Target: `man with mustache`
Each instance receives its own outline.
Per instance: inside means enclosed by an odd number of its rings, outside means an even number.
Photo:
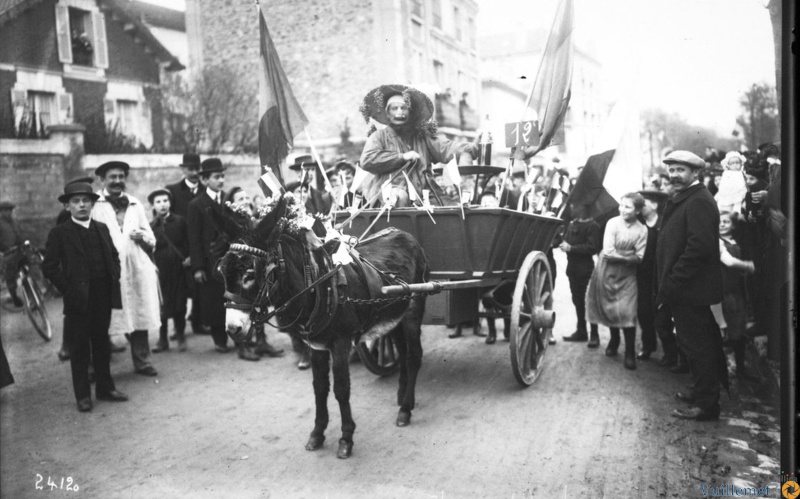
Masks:
[[[689,403],[690,407],[675,410],[672,415],[679,418],[699,421],[718,420],[720,413],[720,384],[728,388],[727,369],[719,328],[709,306],[722,301],[722,277],[719,252],[719,213],[713,196],[699,180],[699,174],[705,163],[702,158],[688,151],[674,151],[664,159],[675,194],[666,204],[656,248],[656,275],[658,290],[656,301],[656,323],[671,316],[675,325],[678,343],[688,360],[692,381],[692,390],[675,394],[679,400]]]
[[[160,305],[157,270],[149,255],[155,246],[155,238],[141,201],[125,192],[127,178],[130,168],[128,164],[120,161],[112,161],[99,165],[94,174],[100,178],[103,186],[92,212],[92,218],[105,224],[109,229],[113,243],[119,254],[121,269],[122,310],[115,310],[112,314],[110,330],[116,334],[124,333],[131,345],[131,354],[136,374],[155,377],[157,373],[151,363],[148,330],[160,327]]]
[[[474,143],[456,143],[436,137],[436,124],[433,118],[433,104],[425,94],[415,88],[402,85],[383,85],[369,92],[365,97],[360,109],[366,121],[375,127],[375,122],[386,126],[379,130],[373,129],[364,147],[361,158],[361,167],[373,176],[365,180],[364,199],[369,200],[380,191],[384,183],[403,169],[409,180],[400,172],[391,181],[391,194],[386,202],[398,207],[410,206],[408,186],[409,181],[419,196],[423,196],[424,189],[430,191],[430,203],[439,206],[458,204],[459,200],[447,195],[434,180],[431,168],[431,163],[447,163],[462,153],[468,152],[476,159],[479,147]]]

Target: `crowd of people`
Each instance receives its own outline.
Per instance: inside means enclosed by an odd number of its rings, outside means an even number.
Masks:
[[[663,158],[665,172],[645,181],[642,189],[619,198],[619,215],[601,224],[592,217],[592,203],[569,196],[574,179],[555,160],[541,167],[519,157],[508,174],[486,179],[478,186],[468,177],[456,186],[433,171],[433,164],[479,157],[478,142],[452,142],[436,136],[432,104],[425,95],[410,87],[386,84],[368,93],[361,108],[368,122],[377,125],[368,138],[358,166],[343,158],[327,170],[312,156],[298,156],[289,167],[300,179],[285,186],[300,199],[309,213],[325,216],[333,211],[372,206],[449,206],[464,202],[568,219],[565,231],[546,251],[554,281],[557,273],[553,249],[566,253],[566,274],[575,309],[576,328],[564,341],[587,342],[588,348],[600,347],[599,325],[608,327],[611,335],[604,354],[616,356],[624,338],[624,368],[636,369],[637,361],[648,361],[661,343],[661,366],[692,374],[692,390],[675,394],[691,407],[674,411],[676,417],[698,420],[718,419],[720,387],[728,384],[724,345],[733,349],[738,379],[753,380],[745,364],[745,349],[752,335],[773,326],[770,317],[780,300],[766,290],[776,272],[769,270],[782,246],[786,221],[780,209],[780,165],[778,147],[768,143],[752,153],[732,152],[703,159],[689,151],[675,151]],[[187,349],[187,321],[195,335],[209,335],[217,352],[230,351],[225,325],[224,284],[214,276],[216,261],[227,252],[230,242],[212,218],[237,213],[258,219],[269,199],[237,187],[225,191],[225,165],[218,159],[184,154],[181,179],[147,195],[151,218],[142,202],[125,191],[131,166],[121,161],[106,162],[94,171],[102,186],[94,192],[89,176],[69,182],[58,199],[66,207],[48,236],[42,272],[64,296],[64,341],[58,357],[70,361],[78,410],[91,411],[90,378],[96,379],[96,399],[124,402],[128,397],[116,389],[109,368],[111,352],[130,348],[134,371],[145,376],[157,376],[151,353]],[[284,353],[270,344],[263,328],[254,328],[255,341],[241,341],[234,345],[240,359],[252,361]],[[292,335],[299,369],[309,368],[309,347]],[[154,348],[150,350],[149,330],[160,331]],[[3,247],[15,243],[4,230]],[[355,185],[361,169],[371,175]],[[641,348],[637,354],[636,328],[641,331]],[[0,204],[0,213],[9,212],[7,204]],[[11,300],[20,300],[10,285]],[[1,227],[11,223],[4,214]]]

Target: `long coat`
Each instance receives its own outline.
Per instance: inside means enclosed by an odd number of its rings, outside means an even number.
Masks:
[[[178,182],[173,184],[167,185],[166,188],[172,195],[171,206],[170,211],[183,217],[187,216],[188,205],[197,195],[193,194],[190,188],[186,183],[184,179],[183,179]],[[201,193],[205,190],[198,182],[197,193]]]
[[[361,155],[361,167],[372,175],[365,179],[364,198],[368,200],[380,191],[382,185],[395,172],[401,169],[408,162],[401,157],[406,152],[415,151],[421,156],[406,172],[418,195],[422,196],[423,188],[431,191],[430,201],[436,205],[438,197],[445,204],[457,204],[457,200],[452,203],[433,179],[431,168],[432,163],[446,163],[462,152],[472,152],[474,146],[470,143],[456,143],[448,140],[416,135],[405,138],[396,132],[390,125],[375,132],[368,138]],[[391,182],[405,191],[407,182],[401,173]]]
[[[152,231],[143,206],[139,200],[132,196],[125,194],[129,200],[121,228],[118,222],[115,210],[105,197],[105,191],[99,191],[100,197],[95,204],[92,213],[92,218],[107,225],[114,245],[119,253],[121,272],[122,310],[112,312],[111,325],[109,329],[111,334],[117,334],[140,330],[154,329],[160,326],[160,306],[157,268],[146,251],[151,251],[155,244],[155,237]],[[130,238],[130,234],[135,228],[143,231],[146,250],[138,243]]]
[[[720,303],[722,299],[722,279],[719,246],[719,214],[717,206],[712,195],[702,183],[698,183],[675,195],[666,205],[658,238],[656,256],[658,292],[656,304],[702,306]]]
[[[97,264],[88,259],[81,236],[81,231],[86,230],[69,220],[52,229],[48,235],[42,267],[43,275],[62,293],[64,305],[63,310],[64,315],[85,314],[91,305],[88,300],[89,294],[89,267]],[[95,221],[91,221],[89,230],[96,230],[100,236],[104,258],[111,277],[112,285],[111,303],[113,308],[118,309],[122,307],[119,281],[121,272],[119,258],[106,225]]]
[[[160,217],[155,217],[151,224],[156,240],[154,256],[155,262],[158,269],[163,301],[162,311],[164,315],[174,317],[175,311],[184,310],[188,292],[187,281],[187,271],[183,266],[183,262],[189,255],[189,248],[187,234],[186,219],[179,215],[172,213],[164,219]]]
[[[225,208],[213,200],[207,194],[205,190],[190,202],[187,212],[187,227],[190,252],[192,274],[198,270],[206,270],[207,278],[211,278],[217,260],[227,252],[228,242],[225,236],[217,228],[207,210],[213,210],[222,216],[225,212]],[[225,198],[225,193],[221,191],[221,198]]]

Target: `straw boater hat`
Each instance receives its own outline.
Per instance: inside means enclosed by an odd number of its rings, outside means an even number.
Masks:
[[[167,195],[171,203],[172,199],[172,195],[170,191],[166,189],[162,188],[160,188],[151,192],[147,197],[148,202],[152,205],[155,197],[161,195]]]
[[[67,203],[74,195],[87,195],[94,201],[92,202],[99,200],[99,195],[93,192],[90,184],[79,182],[68,183],[64,188],[64,194],[58,197],[58,201],[62,203]]]
[[[384,125],[389,125],[390,121],[386,111],[386,105],[390,97],[397,95],[402,96],[410,110],[408,124],[420,135],[428,134],[433,137],[436,133],[437,125],[434,117],[434,106],[430,99],[422,92],[416,88],[400,84],[380,85],[366,94],[360,107],[360,111],[366,122],[370,125],[370,118]],[[370,135],[374,130],[374,123],[369,131]]]

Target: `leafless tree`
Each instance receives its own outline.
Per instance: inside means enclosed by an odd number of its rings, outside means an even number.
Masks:
[[[737,124],[742,127],[746,144],[751,150],[755,150],[759,144],[766,142],[774,142],[779,140],[778,109],[774,87],[765,83],[751,85],[750,89],[741,96],[740,102],[743,112],[737,119]]]

